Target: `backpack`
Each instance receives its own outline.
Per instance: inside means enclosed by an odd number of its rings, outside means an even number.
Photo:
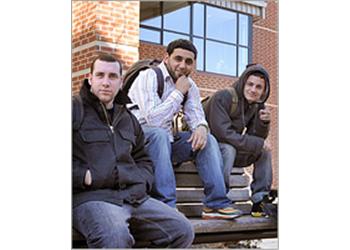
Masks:
[[[127,71],[124,76],[124,82],[123,89],[124,93],[128,94],[128,92],[133,83],[141,71],[151,68],[156,74],[157,76],[157,82],[158,86],[157,91],[159,98],[161,98],[163,94],[164,86],[164,78],[161,69],[157,66],[162,62],[156,59],[144,59],[138,61],[131,66]],[[183,106],[187,99],[187,94],[185,94],[184,97],[183,102],[181,103]],[[130,108],[131,109],[137,108],[137,105]]]
[[[230,87],[226,89],[228,92],[229,90],[229,92],[232,97],[231,107],[230,112],[230,116],[234,116],[233,115],[235,112],[237,108],[238,102],[238,96],[236,91],[235,88],[231,87]]]
[[[230,116],[232,116],[235,112],[237,108],[238,102],[238,96],[236,91],[235,88],[231,87],[226,88],[226,89],[230,94],[232,97],[232,102],[230,112]],[[184,131],[189,131],[189,127],[185,120],[184,121],[184,116],[182,113],[182,115],[180,118],[182,126],[181,125],[181,130]],[[205,108],[211,98],[211,96],[207,96],[201,100],[201,105],[202,103],[203,110],[205,110]],[[178,124],[178,122],[176,122],[176,127],[177,125],[176,131],[179,131]],[[179,119],[178,117],[177,119]]]
[[[80,127],[83,121],[84,117],[84,109],[82,99],[80,95],[79,94],[74,96],[73,95],[72,101],[73,99],[73,112],[72,116],[73,122],[73,130],[78,130]]]
[[[127,94],[131,86],[139,74],[139,72],[150,68],[156,73],[157,77],[158,87],[157,91],[159,98],[161,98],[163,93],[164,87],[164,80],[163,75],[160,68],[156,66],[161,62],[159,60],[155,59],[143,59],[145,60],[140,60],[133,64],[127,71],[124,76],[124,80],[123,91]]]

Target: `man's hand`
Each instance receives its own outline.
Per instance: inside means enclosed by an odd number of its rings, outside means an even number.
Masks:
[[[88,169],[86,172],[84,180],[84,183],[86,186],[90,186],[92,183],[92,179],[90,170]]]
[[[206,127],[202,126],[198,126],[195,131],[191,134],[191,137],[186,141],[191,142],[192,142],[192,150],[195,151],[199,149],[201,150],[202,149],[206,146],[207,140],[207,131]]]
[[[264,142],[263,149],[269,152],[271,151],[271,144],[265,140]]]
[[[176,89],[177,89],[184,95],[186,94],[191,86],[189,79],[184,75],[183,75],[179,77],[176,82]]]
[[[265,109],[261,109],[259,112],[259,116],[260,120],[264,121],[265,122],[269,122],[271,119],[271,115],[270,111],[266,106]]]

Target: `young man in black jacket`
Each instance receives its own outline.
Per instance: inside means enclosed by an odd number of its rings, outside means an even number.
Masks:
[[[191,245],[194,235],[191,223],[180,213],[161,202],[149,197],[148,193],[151,189],[153,180],[152,164],[144,149],[144,135],[136,118],[126,109],[125,104],[129,102],[129,98],[120,90],[122,83],[121,75],[122,65],[112,55],[101,54],[93,61],[89,78],[85,80],[80,93],[80,101],[73,102],[73,227],[85,237],[88,247],[97,248],[129,248],[135,246],[166,248],[185,248]]]
[[[272,180],[271,148],[268,142],[265,140],[269,131],[269,125],[271,118],[270,111],[265,107],[265,103],[269,95],[270,86],[268,73],[261,65],[257,64],[249,65],[232,87],[216,92],[205,105],[205,110],[206,116],[211,132],[218,140],[224,163],[224,175],[226,188],[229,189],[229,177],[233,166],[244,167],[254,164],[253,181],[251,185],[253,206],[251,213],[255,217],[265,216],[266,214],[263,208],[263,201],[266,201],[271,188]]]

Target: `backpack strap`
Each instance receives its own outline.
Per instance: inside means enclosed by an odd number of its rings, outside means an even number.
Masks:
[[[82,99],[80,95],[77,95],[73,96],[73,130],[78,130],[80,127],[83,121],[84,117],[84,109]]]
[[[232,116],[236,110],[237,109],[238,101],[238,96],[236,91],[235,88],[231,87],[230,87],[226,89],[228,90],[228,91],[232,97],[232,101],[231,105],[230,116]]]
[[[152,67],[152,68],[156,74],[157,75],[157,79],[158,87],[157,91],[159,98],[161,98],[163,94],[164,88],[164,79],[163,74],[160,68],[158,67]]]
[[[184,105],[187,100],[188,96],[188,91],[184,96],[184,98],[181,104],[181,105],[185,106]]]

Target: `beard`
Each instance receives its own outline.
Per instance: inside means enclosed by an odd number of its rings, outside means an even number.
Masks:
[[[173,80],[175,82],[176,82],[178,78],[175,73],[170,67],[169,65],[165,63],[165,65],[169,74]]]
[[[175,83],[178,79],[179,78],[184,75],[187,77],[189,76],[191,72],[186,73],[182,72],[177,76],[175,72],[169,65],[165,63],[165,65],[169,74]]]

